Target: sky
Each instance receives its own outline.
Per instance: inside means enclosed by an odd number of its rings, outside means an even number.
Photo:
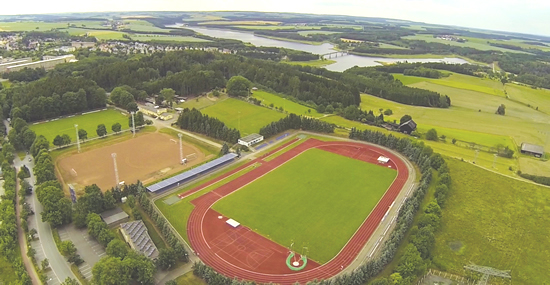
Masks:
[[[524,33],[550,36],[550,1],[546,0],[381,0],[279,0],[275,1],[269,0],[156,0],[90,0],[86,1],[64,0],[39,0],[11,1],[7,0],[0,7],[0,15],[35,14],[77,12],[125,11],[210,11],[221,10],[244,11],[281,12],[310,13],[315,14],[331,14],[388,18],[409,20],[435,24],[452,25],[465,27]]]

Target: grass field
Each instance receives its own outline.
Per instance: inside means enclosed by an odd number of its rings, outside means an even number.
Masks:
[[[243,136],[253,133],[259,132],[260,128],[274,121],[276,121],[286,116],[285,114],[266,108],[258,106],[236,99],[229,98],[214,105],[202,109],[201,112],[210,116],[218,118],[225,123],[229,128],[238,128]]]
[[[131,40],[144,41],[168,41],[189,42],[211,42],[208,40],[202,39],[189,36],[182,36],[158,34],[133,34],[129,36],[133,39]]]
[[[179,103],[178,102],[177,107],[193,109],[194,108],[199,110],[204,108],[215,104],[218,102],[227,98],[227,95],[223,94],[218,98],[213,97],[211,98],[206,96],[202,96],[194,98],[190,98],[184,102],[183,103]]]
[[[304,115],[314,117],[321,117],[324,115],[317,112],[314,108],[308,107],[276,95],[262,90],[258,90],[253,92],[253,97],[261,100],[264,105],[268,106],[272,104],[276,107],[284,107],[282,108],[290,113],[293,113],[299,115]],[[310,110],[310,112],[307,111]]]
[[[410,76],[406,76],[402,74],[393,74],[394,78],[398,79],[405,85],[409,85],[421,82],[428,82],[461,89],[476,91],[498,96],[505,97],[504,86],[499,81],[471,76],[453,73],[449,77],[445,77],[440,79],[433,79],[422,77]]]
[[[153,32],[151,33],[158,32],[166,32],[169,30],[167,29],[163,29],[155,26],[149,22],[144,20],[124,20],[124,29],[129,29],[133,31],[144,32]]]
[[[324,67],[331,64],[335,63],[336,61],[328,59],[322,59],[322,60],[302,61],[283,61],[282,63],[293,65],[299,65],[317,67]]]
[[[339,32],[330,31],[320,30],[308,30],[306,31],[298,31],[298,35],[299,34],[303,36],[306,36],[314,34],[321,34],[325,35],[337,33]]]
[[[195,276],[194,275],[192,271],[191,271],[179,277],[174,281],[176,281],[178,285],[207,285],[207,283],[201,279]]]
[[[70,117],[44,123],[36,124],[30,126],[30,129],[34,131],[38,135],[44,135],[49,142],[51,143],[56,136],[66,134],[70,136],[72,141],[76,141],[76,131],[74,125],[78,123],[78,128],[86,130],[89,138],[97,137],[96,129],[99,124],[105,124],[108,133],[112,133],[111,126],[117,122],[121,124],[123,130],[128,128],[128,118],[118,111],[110,109],[108,110]]]
[[[540,159],[532,157],[524,156],[520,156],[519,159],[519,169],[523,172],[534,175],[544,176],[548,176],[550,172],[550,161],[544,161]]]
[[[213,209],[242,223],[242,224],[284,246],[289,246],[293,240],[298,249],[306,245],[309,249],[309,257],[321,263],[326,263],[338,253],[369,214],[396,177],[396,171],[383,167],[363,162],[321,150],[313,149],[307,151],[266,175],[214,204]],[[365,183],[357,183],[359,178]]]
[[[471,262],[504,270],[511,270],[514,284],[546,284],[550,278],[548,267],[550,263],[550,240],[547,235],[550,230],[550,192],[548,188],[526,183],[489,172],[469,164],[454,160],[448,160],[453,179],[453,184],[442,220],[442,228],[436,235],[436,244],[433,255],[435,264],[439,264],[446,271],[458,274],[464,274],[463,266]]]
[[[530,87],[513,84],[509,83],[505,85],[508,96],[511,100],[517,101],[532,107],[533,108],[538,108],[538,111],[543,112],[550,115],[550,90],[546,89],[534,89]]]

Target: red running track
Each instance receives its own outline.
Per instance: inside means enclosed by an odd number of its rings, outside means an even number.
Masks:
[[[220,273],[229,277],[247,280],[251,280],[261,283],[295,284],[296,282],[304,284],[315,279],[320,280],[332,277],[351,264],[377,228],[388,209],[398,195],[405,184],[409,175],[408,168],[402,160],[391,152],[374,146],[352,142],[325,142],[313,139],[308,140],[268,162],[263,162],[261,166],[192,201],[196,207],[192,212],[188,221],[188,235],[191,245],[202,261]],[[213,221],[209,218],[209,223],[205,223],[205,217],[212,216],[211,206],[220,199],[252,182],[305,151],[312,148],[318,148],[368,162],[375,163],[379,155],[387,156],[393,164],[388,164],[398,171],[397,177],[373,210],[337,256],[321,266],[312,266],[301,271],[288,273],[288,269],[275,273],[260,272],[245,267],[242,263],[236,262],[228,255],[222,254],[213,249],[219,237],[209,234]],[[253,239],[256,244],[273,246],[277,244],[253,232],[247,239]],[[274,150],[272,153],[291,143],[290,142]],[[284,265],[285,260],[277,260]],[[199,186],[199,190],[205,187]],[[190,192],[195,192],[193,188]]]

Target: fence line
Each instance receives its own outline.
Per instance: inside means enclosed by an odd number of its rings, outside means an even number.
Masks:
[[[476,282],[462,276],[460,276],[445,272],[443,272],[433,269],[429,269],[428,273],[427,273],[421,278],[417,284],[418,285],[423,284],[423,283],[427,277],[432,276],[437,276],[445,278],[454,281],[458,282],[460,284],[474,285],[477,283]]]

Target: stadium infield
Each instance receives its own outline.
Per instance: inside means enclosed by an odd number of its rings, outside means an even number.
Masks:
[[[111,156],[112,152],[117,154],[117,164],[119,175],[119,180],[129,184],[139,180],[145,183],[151,182],[186,169],[203,162],[207,158],[196,146],[183,142],[184,156],[195,153],[194,158],[184,165],[179,164],[179,145],[173,137],[166,134],[151,133],[111,145],[100,147],[81,153],[68,153],[56,159],[56,165],[64,184],[71,183],[78,189],[86,185],[97,184],[104,192],[116,185],[115,179],[113,158]]]
[[[325,142],[314,139],[310,139],[268,162],[263,161],[261,157],[249,163],[262,162],[261,166],[192,201],[195,207],[188,220],[187,232],[191,246],[204,263],[212,267],[219,272],[227,276],[264,283],[270,282],[284,284],[304,283],[316,279],[320,280],[329,278],[337,274],[352,263],[370,238],[407,181],[409,174],[409,170],[403,161],[391,152],[374,146],[361,143],[337,141]],[[230,217],[226,217],[211,209],[212,205],[224,197],[242,188],[312,148],[316,148],[372,163],[376,163],[377,156],[382,155],[390,157],[392,168],[397,169],[397,177],[370,213],[336,256],[322,266],[310,259],[305,270],[296,272],[289,269],[285,263],[288,253],[287,245],[280,245],[269,239],[244,226],[233,228],[225,223]],[[323,231],[317,234],[326,234]]]
[[[372,210],[396,177],[396,172],[393,168],[377,165],[319,149],[310,149],[250,184],[218,201],[212,208],[225,216],[232,218],[281,245],[289,246],[293,242],[297,251],[301,252],[304,245],[310,250],[308,257],[322,264],[333,258],[345,244]],[[370,158],[373,154],[369,153],[364,155]]]

